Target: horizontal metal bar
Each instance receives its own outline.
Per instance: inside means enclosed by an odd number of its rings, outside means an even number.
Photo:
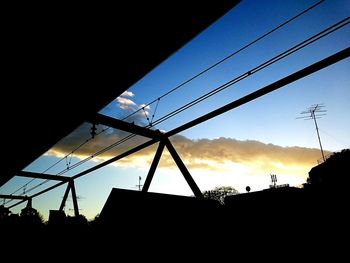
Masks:
[[[29,198],[28,196],[24,196],[10,195],[0,194],[0,199],[11,199],[24,200],[28,200]]]
[[[140,135],[152,139],[157,138],[160,136],[160,132],[143,127],[130,123],[113,118],[101,114],[97,114],[92,117],[86,120],[91,123],[100,124],[117,129],[132,133],[133,134]]]
[[[111,159],[78,174],[72,177],[74,179],[82,176],[98,169],[143,149],[161,140],[161,136],[167,138],[183,131],[199,124],[233,109],[253,100],[269,93],[293,82],[318,71],[344,59],[350,57],[350,49],[349,47],[341,51],[309,66],[290,75],[275,82],[260,89],[241,98],[213,111],[174,129],[165,134],[161,135],[157,138],[153,139]],[[65,183],[64,181],[59,183],[33,195],[30,197],[32,198],[55,188]],[[9,207],[11,208],[25,201],[21,201]]]
[[[36,173],[32,172],[24,171],[20,171],[16,173],[16,176],[27,177],[41,179],[54,180],[61,181],[65,181],[65,182],[70,180],[71,179],[70,177],[62,176],[47,174]]]

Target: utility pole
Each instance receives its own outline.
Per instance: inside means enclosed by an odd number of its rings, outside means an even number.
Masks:
[[[325,107],[323,104],[315,104],[317,105],[312,105],[311,107],[304,111],[299,114],[303,114],[304,116],[296,118],[299,119],[309,120],[313,119],[316,129],[318,138],[323,161],[325,161],[325,158],[323,150],[319,133],[319,131],[316,119],[318,119],[325,115],[326,110],[322,109]]]

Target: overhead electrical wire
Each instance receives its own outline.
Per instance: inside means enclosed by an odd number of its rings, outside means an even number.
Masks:
[[[285,51],[243,74],[218,87],[211,91],[190,102],[175,110],[165,115],[159,119],[154,122],[153,125],[150,124],[145,127],[148,128],[155,126],[189,108],[208,98],[221,91],[255,73],[269,66],[286,57],[307,46],[318,40],[339,29],[350,23],[349,22],[349,16],[315,35],[305,40],[291,48]],[[95,157],[115,147],[136,136],[135,134],[130,134],[122,139],[84,159],[74,165],[68,169],[65,169],[56,175],[61,175],[70,170],[77,167]],[[25,192],[28,193],[32,188]],[[42,185],[43,183],[39,184]]]
[[[315,8],[326,0],[321,0],[302,11],[296,15],[290,18],[269,31],[237,50],[203,70],[170,90],[152,101],[146,104],[142,107],[136,110],[122,119],[125,120],[139,112],[143,110],[147,107],[156,102],[157,102],[156,109],[157,109],[160,99],[161,99],[167,96],[202,75],[221,64],[227,60],[238,54],[276,31],[293,21]],[[63,159],[73,153],[83,145],[89,141],[87,140],[79,146],[70,153],[57,162],[58,164]],[[152,123],[154,117],[154,113],[150,122],[148,118],[149,124],[153,124]],[[43,172],[44,173],[51,168],[57,164],[53,164],[53,165]]]
[[[157,108],[160,99],[172,93],[210,70],[256,43],[276,31],[292,21],[318,6],[326,0],[321,0],[308,8],[269,31],[243,47],[227,56],[184,82],[165,93],[156,99],[150,102],[122,119],[125,120],[154,103],[157,102]],[[150,122],[148,118],[149,125],[145,126],[148,128],[155,126],[200,102],[206,99],[250,75],[259,71],[283,58],[288,55],[285,55],[275,61],[273,61],[276,57],[270,60],[240,76],[218,87],[210,92],[203,95],[191,102],[184,105],[176,110],[165,115],[153,123],[154,113]],[[115,147],[136,136],[135,134],[130,134],[120,140],[80,161],[56,174],[57,175],[61,175],[68,171],[77,167],[95,157]],[[42,172],[43,174],[71,155],[92,139],[93,138],[89,138],[69,153]],[[13,194],[28,186],[36,178],[33,178],[23,186],[12,193]],[[30,192],[39,186],[49,181],[47,180],[27,190],[26,193]],[[110,128],[108,127],[97,134],[98,135]],[[291,49],[282,53],[283,54],[291,50]],[[292,52],[293,53],[303,47],[300,48]],[[310,44],[317,40],[313,40]],[[266,63],[269,63],[263,66],[261,66]]]
[[[93,139],[91,138],[89,138],[87,139],[75,148],[69,153],[65,155],[65,156],[61,158],[46,169],[40,173],[42,174],[46,173],[48,171],[73,154],[83,146],[87,143]],[[38,178],[32,178],[26,183],[22,186],[11,193],[10,195],[14,195],[15,194],[21,190],[25,188],[31,183]],[[96,134],[95,137],[108,130],[111,127],[106,127]],[[25,192],[27,192],[26,190]]]
[[[170,118],[208,98],[228,87],[249,76],[267,67],[288,56],[305,47],[335,31],[343,27],[349,23],[349,17],[348,17],[313,36],[278,55],[243,74],[216,88],[210,92],[203,95],[189,103],[188,103],[174,111],[167,114],[159,119],[152,125],[150,124],[145,127],[148,128],[157,125]],[[113,144],[99,151],[75,164],[72,169],[105,152],[115,147],[136,136],[135,134],[130,134]],[[41,185],[47,182],[46,180],[38,185],[31,188],[25,192],[29,193],[28,192],[35,189]],[[60,175],[66,172],[71,169],[65,169],[56,175]]]
[[[350,19],[348,17],[344,19],[313,36],[309,38],[289,49],[285,51],[254,68],[227,82],[224,84],[201,96],[194,100],[167,114],[155,121],[152,125],[156,125],[172,117],[189,108],[190,108],[208,98],[220,92],[238,82],[252,75],[288,56],[303,48],[324,37],[348,24]]]
[[[151,124],[146,112],[145,115],[149,124],[145,128],[150,128],[161,123],[166,120],[172,117],[212,96],[220,92],[238,82],[262,70],[267,67],[292,54],[307,46],[320,39],[348,24],[349,22],[349,17],[339,22],[318,33],[287,50],[270,59],[250,70],[233,79],[188,103],[169,113],[160,118]],[[97,152],[75,164],[61,171],[56,175],[61,175],[70,170],[103,153],[128,140],[137,135],[131,134],[113,144]]]
[[[200,117],[199,117],[165,133],[165,139],[197,125],[231,110],[274,91],[305,77],[317,72],[350,57],[350,46],[345,48],[299,70],[259,89],[227,104]],[[141,144],[110,159],[83,171],[78,173],[72,177],[73,180],[88,174],[116,161],[126,157],[158,142],[163,139],[158,137]],[[64,184],[66,182],[61,182],[36,193],[29,197],[31,199],[54,189]],[[24,200],[19,202],[8,207],[8,208],[12,208],[26,201]]]
[[[207,93],[192,101],[184,105],[176,110],[165,115],[159,119],[155,121],[153,125],[150,124],[144,127],[150,128],[161,123],[170,118],[191,107],[221,91],[249,76],[275,63],[284,58],[309,45],[320,39],[341,28],[350,23],[350,18],[347,17],[315,35],[305,40],[291,48],[270,59],[256,67],[241,75],[212,90],[211,92]],[[75,164],[69,169],[65,169],[56,175],[61,175],[70,170],[109,150],[123,143],[136,136],[135,134],[131,134],[127,136],[93,154],[86,158]],[[27,193],[33,190],[50,180],[46,180],[38,185],[31,188],[27,191]]]
[[[151,105],[156,102],[174,92],[180,88],[204,74],[231,58],[263,39],[279,29],[283,27],[289,23],[303,15],[309,11],[310,11],[322,3],[326,1],[325,0],[321,0],[308,8],[299,13],[291,18],[280,24],[271,30],[265,33],[251,42],[249,43],[220,60],[190,78],[178,85],[173,88],[157,98],[146,104],[142,107],[136,110],[125,117],[121,120],[125,120],[139,112],[146,107]]]

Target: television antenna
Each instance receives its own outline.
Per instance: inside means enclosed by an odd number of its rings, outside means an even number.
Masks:
[[[85,197],[80,195],[78,195],[76,196],[77,202],[78,202],[83,199],[85,199]],[[68,197],[67,196],[66,202],[68,201],[72,201],[72,199]],[[72,208],[68,208],[68,211],[73,211],[73,210]],[[66,204],[63,208],[64,212],[66,207],[66,206]],[[79,211],[83,209],[78,209]],[[64,198],[63,195],[62,198]]]
[[[276,174],[271,174],[270,177],[271,175],[271,179],[272,185],[271,183],[270,188],[276,188],[277,182],[277,178]]]
[[[325,158],[323,150],[319,133],[319,131],[316,119],[318,119],[322,117],[323,116],[325,116],[327,111],[324,109],[325,105],[321,103],[322,104],[318,104],[312,105],[306,110],[300,113],[300,114],[304,115],[296,119],[312,120],[313,118],[316,129],[318,138],[323,161],[325,161]]]
[[[139,181],[139,183],[135,186],[138,187],[138,190],[141,191],[141,186],[142,188],[143,184],[141,184],[141,179],[142,179],[140,175],[138,179]]]

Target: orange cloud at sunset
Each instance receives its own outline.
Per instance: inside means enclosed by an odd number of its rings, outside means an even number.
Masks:
[[[174,146],[188,168],[193,174],[214,173],[248,176],[267,175],[274,173],[282,175],[286,178],[297,179],[296,182],[304,182],[310,169],[317,164],[320,154],[320,150],[301,147],[283,147],[252,140],[241,141],[230,138],[204,139],[193,140],[180,135],[176,135],[170,138]],[[148,171],[156,150],[157,144],[136,153],[114,163],[115,166],[133,168]],[[97,137],[77,152],[74,156],[82,159],[122,138],[128,134],[121,132],[112,132],[101,137]],[[93,159],[99,161],[104,161],[129,149],[147,140],[137,136],[135,138]],[[74,144],[74,140],[78,138],[73,136],[55,146],[47,154],[60,157],[69,152]],[[163,153],[158,169],[165,171],[174,168],[172,158],[166,149]]]

